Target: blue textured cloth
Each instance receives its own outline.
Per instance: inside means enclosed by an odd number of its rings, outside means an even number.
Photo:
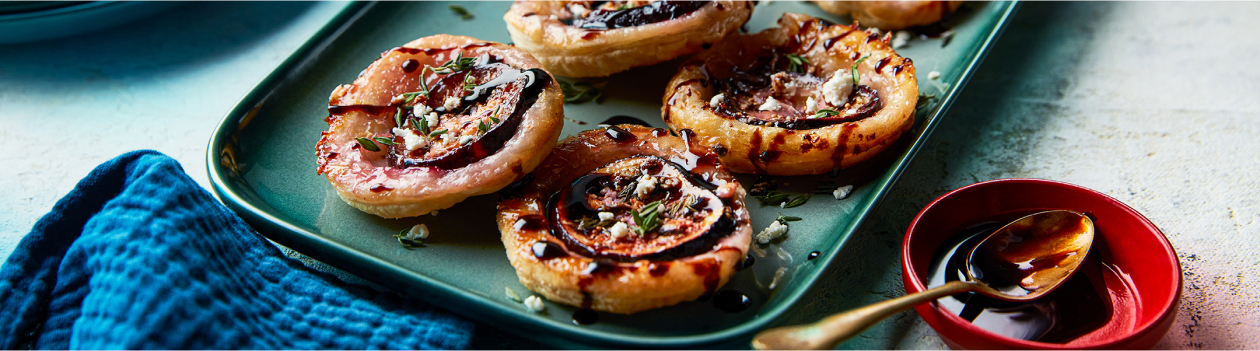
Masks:
[[[348,284],[289,259],[191,180],[174,160],[154,151],[135,151],[98,166],[33,227],[0,270],[0,348],[87,349],[364,349],[465,348],[469,343],[472,324],[399,295]]]

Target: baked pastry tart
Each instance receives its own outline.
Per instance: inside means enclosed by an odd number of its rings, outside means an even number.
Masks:
[[[513,189],[498,205],[497,223],[510,261],[523,285],[553,301],[600,311],[627,314],[693,300],[724,285],[748,251],[751,238],[750,218],[744,204],[744,190],[708,148],[695,144],[690,131],[683,130],[683,137],[671,136],[666,129],[621,125],[586,131],[563,141],[527,179]]]
[[[606,76],[634,67],[650,65],[666,61],[682,55],[696,52],[736,30],[749,19],[754,4],[744,1],[517,1],[503,17],[515,46],[528,51],[538,58],[549,71],[563,76],[576,77],[593,77]]]
[[[732,35],[682,65],[669,84],[664,95],[663,120],[674,129],[692,129],[697,135],[697,143],[712,147],[733,172],[779,175],[821,174],[833,169],[846,168],[873,156],[886,148],[912,127],[918,89],[913,62],[891,50],[887,37],[864,31],[855,26],[836,25],[801,14],[785,13],[779,21],[779,27],[748,35]]]
[[[841,15],[850,15],[854,21],[866,26],[890,30],[902,29],[911,27],[928,25],[942,20],[961,5],[963,1],[923,1],[919,0],[905,1],[839,1],[815,0],[821,9],[830,13]]]
[[[318,168],[345,202],[366,212],[389,218],[416,216],[447,208],[469,197],[497,191],[533,170],[549,152],[560,135],[563,120],[562,93],[551,77],[529,53],[511,46],[462,36],[436,35],[416,40],[382,54],[350,84],[338,86],[329,97],[328,127],[317,144]]]

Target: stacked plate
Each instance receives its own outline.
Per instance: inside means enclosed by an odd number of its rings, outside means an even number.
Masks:
[[[175,6],[177,2],[124,2],[102,1],[65,2],[47,1],[16,1],[12,2],[0,2],[0,45],[49,39],[84,33],[113,26],[151,15],[159,11]]]

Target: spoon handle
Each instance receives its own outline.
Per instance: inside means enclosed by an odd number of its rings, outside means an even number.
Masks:
[[[954,281],[935,288],[832,315],[812,324],[779,327],[761,332],[752,339],[752,346],[757,349],[832,349],[841,342],[858,334],[893,314],[910,308],[922,303],[957,293],[977,289],[979,285],[969,281]]]

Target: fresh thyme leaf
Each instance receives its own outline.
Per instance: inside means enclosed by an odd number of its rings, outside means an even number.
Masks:
[[[431,133],[430,128],[428,125],[428,119],[426,118],[421,118],[419,119],[418,130],[424,135],[428,135]],[[414,120],[413,123],[415,123]]]
[[[588,230],[592,228],[600,222],[599,220],[592,218],[588,217],[584,217],[579,220],[579,228],[581,229]]]
[[[774,220],[784,225],[788,225],[788,222],[799,221],[804,220],[800,217],[790,216],[784,216],[780,213],[778,217]]]
[[[490,119],[493,124],[496,124],[500,123],[500,120],[497,118],[493,116],[489,116]],[[497,113],[497,108],[496,110],[496,115]]]
[[[793,198],[784,205],[783,204],[783,208],[792,208],[800,206],[806,203],[813,196],[809,194],[801,194]]]
[[[814,118],[823,118],[837,115],[841,114],[837,111],[832,109],[820,109],[811,117]]]
[[[426,246],[424,242],[420,240],[410,239],[409,240],[408,235],[409,229],[404,229],[393,237],[398,241],[400,245],[407,249],[422,248]]]
[[[467,70],[471,68],[475,62],[475,58],[471,57],[463,57],[462,52],[457,52],[455,57],[439,66],[436,68],[432,69],[433,72],[444,75]]]
[[[858,65],[859,65],[868,58],[870,57],[870,54],[866,54],[868,55],[862,57],[855,62],[851,67],[851,72],[853,80],[854,85],[855,89],[860,83],[860,77],[859,73],[857,69]]]
[[[632,211],[632,218],[637,226],[637,229],[640,234],[646,234],[656,229],[660,224],[658,219],[661,202],[659,200],[643,206],[639,211]]]
[[[446,129],[439,129],[441,130],[436,130],[429,133],[428,134],[429,137],[433,137],[441,135],[446,133],[449,131]]]
[[[477,127],[479,131],[483,133],[489,130],[489,126],[484,123],[485,122],[480,120],[478,121],[478,125]]]
[[[809,60],[796,54],[787,54],[786,56],[789,62],[789,70],[794,71],[800,73],[804,73],[804,65],[810,63]]]
[[[460,15],[462,20],[470,20],[474,18],[473,14],[463,7],[459,5],[449,5],[449,8],[456,14]]]
[[[789,199],[790,195],[785,193],[781,193],[777,191],[770,191],[764,195],[754,196],[763,206],[776,206],[781,204]]]
[[[421,123],[416,117],[411,117],[407,120],[409,120],[412,127],[418,130],[421,125],[422,121]]]
[[[381,150],[374,142],[367,138],[363,137],[358,137],[356,139],[362,148],[371,151],[376,152]]]
[[[382,144],[392,146],[397,145],[399,144],[395,142],[391,139],[383,137],[374,137],[373,140]]]
[[[394,117],[396,124],[396,126],[400,128],[403,126],[404,122],[402,115],[402,108],[398,108]]]
[[[627,4],[622,4],[618,6],[614,11],[619,11],[629,9],[632,7]]]

